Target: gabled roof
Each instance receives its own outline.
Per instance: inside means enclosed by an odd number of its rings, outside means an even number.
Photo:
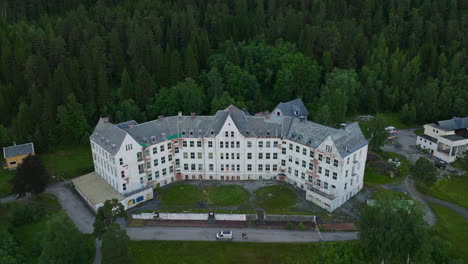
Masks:
[[[468,117],[463,118],[455,117],[453,118],[448,120],[438,121],[438,127],[447,131],[452,131],[458,129],[468,128]]]
[[[281,102],[275,107],[275,109],[277,108],[281,110],[282,114],[282,115],[287,116],[293,117],[308,116],[309,112],[300,98],[293,100],[285,103]],[[296,112],[298,112],[297,116]]]
[[[96,127],[92,134],[91,133],[90,139],[107,151],[113,155],[115,155],[119,150],[127,134],[127,133],[117,126],[109,122],[108,118],[100,118]]]
[[[8,147],[3,147],[4,159],[17,156],[30,154],[34,153],[34,146],[32,142],[31,143],[27,143],[19,145],[16,145]]]

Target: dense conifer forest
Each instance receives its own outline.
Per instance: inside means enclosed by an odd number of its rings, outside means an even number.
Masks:
[[[468,115],[468,79],[466,74],[467,48],[467,1],[457,0],[184,0],[0,0],[0,145],[7,145],[14,141],[33,141],[40,150],[62,143],[85,143],[99,116],[109,116],[114,123],[134,119],[140,122],[154,119],[159,115],[174,115],[178,111],[210,114],[232,103],[253,113],[272,109],[279,102],[301,97],[311,111],[310,119],[331,125],[359,113],[400,112],[406,122],[427,122],[445,118]]]

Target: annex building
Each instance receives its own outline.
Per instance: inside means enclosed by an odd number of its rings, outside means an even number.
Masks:
[[[281,103],[270,113],[259,113],[254,116],[232,105],[212,116],[198,116],[194,113],[185,116],[180,113],[176,116],[166,117],[160,116],[155,120],[139,124],[133,120],[118,124],[113,124],[106,118],[101,118],[90,138],[96,177],[100,177],[122,196],[122,202],[127,209],[152,197],[149,192],[153,186],[163,186],[180,180],[217,180],[221,181],[244,180],[275,180],[287,182],[306,191],[306,199],[330,211],[334,210],[352,197],[362,189],[368,144],[357,123],[352,123],[340,129],[331,128],[307,120],[308,112],[300,98],[286,103]]]
[[[432,123],[424,125],[424,134],[417,136],[416,145],[424,149],[428,149],[430,154],[448,163],[455,161],[458,157],[462,155],[464,151],[468,150],[468,117],[463,118],[455,117],[451,119],[439,121],[436,123]]]

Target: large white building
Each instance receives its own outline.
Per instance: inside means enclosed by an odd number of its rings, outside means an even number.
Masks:
[[[424,125],[424,134],[417,137],[416,145],[428,150],[430,154],[448,163],[455,161],[457,157],[462,155],[464,151],[468,150],[468,117],[462,118],[455,117],[449,120],[437,121],[439,122]]]
[[[362,189],[368,144],[356,122],[341,129],[337,129],[321,125],[307,120],[308,112],[300,98],[286,103],[281,103],[269,114],[262,114],[254,116],[232,105],[212,116],[198,116],[193,113],[188,116],[179,115],[170,117],[161,116],[155,120],[140,124],[132,120],[118,124],[111,124],[107,118],[101,118],[90,138],[95,169],[96,173],[106,181],[124,197],[138,195],[139,191],[148,192],[148,186],[162,186],[178,180],[274,180],[285,181],[306,191],[306,199],[330,211],[336,209]],[[127,208],[144,201],[146,196],[141,195],[139,200],[127,199],[123,201]]]

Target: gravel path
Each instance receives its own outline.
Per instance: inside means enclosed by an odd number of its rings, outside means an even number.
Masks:
[[[429,196],[421,194],[422,198],[428,202],[438,204],[445,207],[453,210],[462,216],[467,220],[468,220],[468,209],[465,208],[456,204],[455,204],[442,200]]]

